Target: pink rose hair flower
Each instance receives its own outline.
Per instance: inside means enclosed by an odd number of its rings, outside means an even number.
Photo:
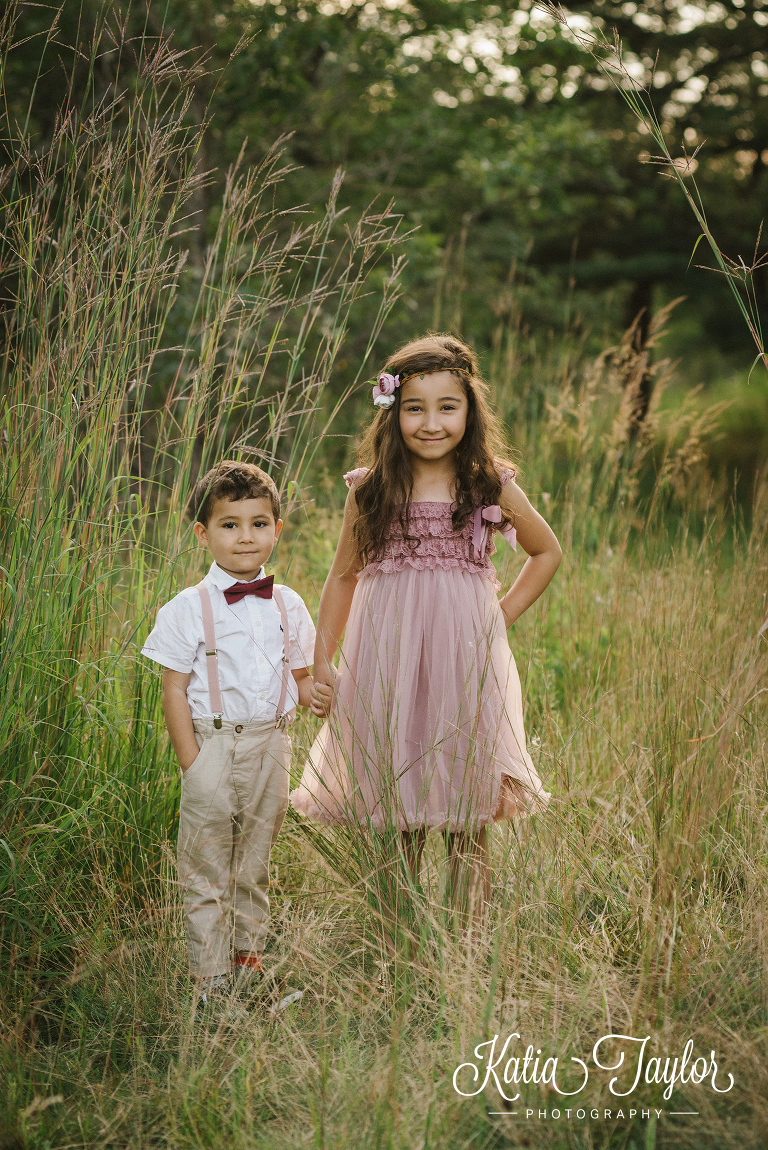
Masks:
[[[378,378],[378,381],[373,389],[373,401],[375,405],[381,408],[389,408],[394,404],[395,400],[394,393],[396,388],[400,386],[400,377],[383,371]]]

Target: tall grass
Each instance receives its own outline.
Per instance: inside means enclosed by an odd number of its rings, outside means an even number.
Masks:
[[[196,475],[224,454],[255,458],[276,478],[288,506],[300,504],[310,464],[333,413],[324,389],[370,272],[396,244],[397,220],[385,212],[368,214],[344,229],[335,205],[341,179],[334,183],[324,220],[280,219],[269,207],[270,190],[281,174],[279,150],[258,170],[230,171],[205,261],[191,265],[183,246],[193,196],[200,180],[195,163],[201,128],[190,127],[188,113],[195,70],[184,71],[170,44],[121,44],[138,55],[139,88],[63,109],[51,140],[34,146],[23,127],[5,123],[11,162],[3,173],[1,280],[3,288],[1,407],[3,448],[2,535],[4,557],[0,732],[4,804],[2,870],[7,906],[2,943],[12,976],[20,956],[57,951],[65,936],[44,916],[31,920],[28,906],[46,858],[68,859],[64,883],[90,883],[94,861],[83,848],[102,852],[102,864],[124,885],[153,876],[162,858],[158,848],[174,826],[177,793],[167,782],[169,759],[158,739],[157,679],[136,663],[136,636],[144,633],[156,607],[199,569],[200,557],[191,549],[183,510]],[[397,264],[384,282],[372,342],[397,290]],[[92,64],[105,45],[93,44]]]
[[[294,506],[275,563],[314,609],[339,530],[342,484],[318,506],[300,502],[319,467],[333,409],[324,389],[369,271],[396,241],[396,220],[378,214],[344,231],[333,199],[322,223],[274,219],[267,204],[279,157],[259,172],[232,172],[205,260],[184,262],[184,232],[196,183],[196,130],[186,122],[190,80],[167,45],[137,45],[144,63],[140,90],[62,117],[53,140],[33,149],[22,128],[3,184],[2,581],[1,1068],[0,1142],[7,1147],[501,1147],[761,1146],[765,1143],[767,915],[766,758],[764,622],[766,491],[757,488],[750,532],[708,478],[699,445],[707,427],[693,408],[665,417],[657,400],[673,366],[657,363],[657,399],[640,434],[633,423],[634,393],[649,366],[628,336],[595,360],[565,341],[532,365],[514,325],[500,331],[488,375],[524,463],[521,484],[559,532],[566,559],[552,587],[509,633],[523,681],[529,746],[554,803],[545,816],[493,830],[494,896],[484,927],[467,937],[443,916],[446,864],[441,836],[428,840],[422,891],[391,871],[392,850],[364,828],[315,831],[289,819],[273,856],[273,933],[266,956],[279,991],[301,987],[305,998],[277,1014],[257,1008],[245,1024],[201,1026],[192,1016],[172,852],[179,787],[160,717],[157,675],[136,655],[156,606],[200,571],[181,516],[190,480],[219,454],[240,452],[270,468]],[[490,1089],[470,1100],[455,1094],[452,1073],[484,1039],[514,1031],[568,1068],[603,1034],[649,1035],[652,1054],[680,1054],[688,1038],[736,1079],[731,1093],[643,1084],[616,1119],[617,1101],[595,1068],[579,1105],[600,1107],[600,1119],[550,1119],[565,1100],[531,1083],[512,1107]],[[306,715],[294,730],[297,777],[318,723]],[[523,558],[500,552],[499,573],[508,584]],[[396,289],[396,274],[385,281],[377,328]],[[388,932],[394,899],[399,929]]]

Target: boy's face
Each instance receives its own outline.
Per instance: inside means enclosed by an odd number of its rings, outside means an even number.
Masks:
[[[199,522],[194,525],[195,535],[202,545],[208,547],[216,562],[224,571],[241,581],[256,579],[263,564],[269,559],[282,529],[282,520],[275,521],[270,499],[263,497],[238,500],[216,500],[207,526]]]

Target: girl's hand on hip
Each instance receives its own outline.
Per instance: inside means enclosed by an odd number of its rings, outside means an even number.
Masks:
[[[310,710],[317,716],[323,718],[328,716],[330,712],[333,699],[334,689],[331,685],[316,679],[313,683],[310,695]]]

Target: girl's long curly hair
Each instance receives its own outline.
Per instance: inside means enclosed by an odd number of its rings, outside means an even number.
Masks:
[[[423,337],[409,342],[388,359],[385,370],[402,378],[413,374],[452,371],[460,379],[468,401],[466,429],[458,448],[452,519],[454,531],[460,530],[478,506],[499,503],[502,486],[497,467],[505,466],[514,471],[499,423],[489,406],[487,385],[480,376],[476,357],[470,348],[450,334],[430,333]],[[354,529],[356,547],[360,561],[365,564],[379,558],[393,521],[398,520],[404,537],[415,550],[419,541],[408,534],[413,477],[409,457],[400,431],[399,416],[401,389],[395,389],[395,402],[390,408],[379,410],[358,450],[359,463],[371,469],[354,490],[359,514]]]

